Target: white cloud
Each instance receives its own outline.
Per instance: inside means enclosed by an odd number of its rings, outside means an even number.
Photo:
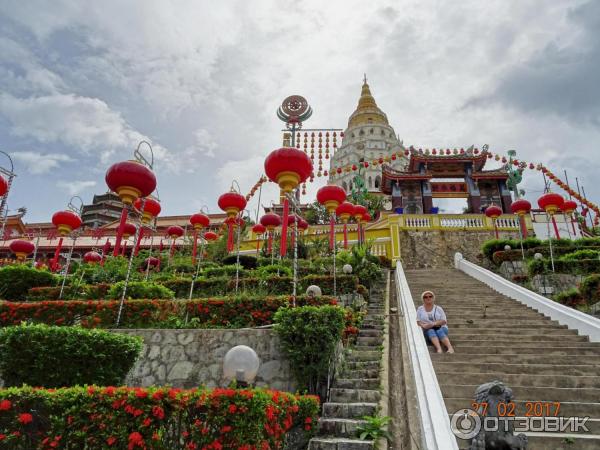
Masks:
[[[79,181],[61,181],[56,182],[57,187],[65,191],[70,195],[75,195],[80,194],[84,191],[96,186],[97,182],[92,180],[86,181],[81,180]]]
[[[44,153],[29,151],[17,151],[11,154],[12,159],[18,163],[22,163],[30,173],[38,175],[47,173],[52,169],[59,167],[60,163],[67,162],[74,162],[73,158],[66,154],[52,153]]]

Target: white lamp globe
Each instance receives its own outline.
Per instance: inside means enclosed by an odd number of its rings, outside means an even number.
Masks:
[[[504,248],[505,251],[509,251],[511,250],[511,246],[509,245],[505,245]]]
[[[307,296],[312,298],[321,297],[322,293],[321,288],[318,286],[314,285],[310,285],[306,290],[306,294]]]
[[[230,349],[225,355],[223,363],[223,372],[225,380],[235,380],[239,382],[252,383],[256,376],[260,365],[260,361],[255,351],[250,347],[243,345],[239,345]]]
[[[535,253],[534,256],[535,259],[539,260],[543,258],[543,255],[542,254],[538,252],[539,253]]]
[[[343,273],[347,274],[351,274],[353,270],[352,266],[349,264],[345,264],[342,269]]]

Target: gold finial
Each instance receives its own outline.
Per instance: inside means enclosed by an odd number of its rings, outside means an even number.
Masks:
[[[363,84],[367,84],[367,77],[365,72],[364,75]]]
[[[367,83],[366,73],[364,73],[363,84],[361,89],[361,93],[356,110],[354,112],[350,117],[348,127],[370,123],[389,124],[386,115],[379,109]]]

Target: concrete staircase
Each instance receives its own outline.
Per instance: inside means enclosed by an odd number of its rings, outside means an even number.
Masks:
[[[308,450],[370,450],[374,448],[374,442],[370,440],[358,440],[357,426],[365,422],[361,417],[377,415],[380,393],[379,389],[380,385],[381,346],[383,342],[384,324],[384,306],[385,282],[380,282],[371,291],[367,313],[360,328],[356,344],[346,357],[341,372],[335,381],[331,390],[330,401],[323,404],[322,416],[319,422],[318,436],[311,439]]]
[[[476,388],[487,381],[500,380],[513,389],[516,417],[526,416],[526,402],[560,402],[559,417],[589,416],[588,433],[575,434],[567,432],[537,432],[527,433],[529,440],[528,450],[551,450],[600,449],[600,343],[590,343],[587,336],[582,336],[532,309],[498,293],[460,271],[452,269],[441,270],[412,270],[405,272],[416,306],[421,305],[420,293],[431,289],[436,295],[436,304],[444,308],[447,315],[451,341],[455,348],[456,354],[435,354],[431,346],[431,356],[449,415],[472,405]],[[469,442],[460,441],[460,448],[468,448]]]

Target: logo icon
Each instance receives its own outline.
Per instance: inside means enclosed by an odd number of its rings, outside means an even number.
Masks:
[[[451,420],[451,428],[453,433],[460,439],[471,439],[477,435],[481,428],[481,418],[476,412],[470,409],[463,409],[454,413]]]

